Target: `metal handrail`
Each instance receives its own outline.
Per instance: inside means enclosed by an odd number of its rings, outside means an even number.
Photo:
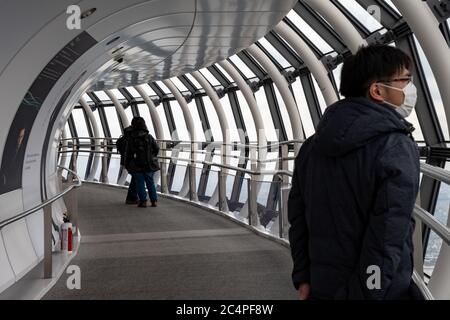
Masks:
[[[120,154],[116,151],[110,151],[94,150],[82,149],[78,149],[76,150],[61,150],[57,152],[60,153],[92,153],[109,154],[113,154],[118,155]]]
[[[158,156],[158,159],[169,160],[174,160],[182,162],[186,162],[200,164],[222,168],[227,169],[234,171],[245,173],[252,175],[274,175],[278,174],[283,175],[293,176],[293,172],[292,172],[285,170],[260,171],[253,171],[251,170],[238,167],[229,165],[220,164],[212,162],[198,160],[194,160],[182,158],[170,157]]]
[[[420,207],[416,205],[414,209],[414,216],[418,218],[419,219],[437,234],[443,240],[449,245],[450,245],[450,228],[447,227],[443,224],[427,211]]]
[[[253,171],[251,170],[229,165],[225,165],[212,162],[203,161],[199,160],[192,160],[187,158],[183,158],[163,156],[158,156],[157,159],[185,162],[213,166],[218,167],[249,174],[252,175],[274,175],[279,174],[284,175],[293,176],[293,172],[285,170],[258,171]],[[61,151],[59,153],[81,152],[88,153],[112,154],[119,154],[116,152],[105,151],[85,150],[79,150],[75,151],[71,150]],[[280,159],[275,159],[278,160]]]
[[[413,270],[413,274],[412,276],[413,280],[418,287],[421,292],[426,300],[435,300],[432,294],[426,284],[417,272],[416,270]]]
[[[450,185],[450,174],[447,170],[424,163],[421,163],[420,166],[422,173],[432,178]]]
[[[259,163],[269,163],[282,161],[286,161],[295,160],[297,157],[287,157],[272,159],[258,160],[260,159],[253,159],[249,157],[238,156],[234,155],[224,155],[212,152],[210,154],[213,156],[217,156],[224,157],[232,159],[247,160],[253,161]],[[116,151],[104,151],[100,150],[80,149],[74,149],[70,150],[58,150],[58,153],[89,153],[110,154],[120,154]],[[178,160],[190,161],[190,159],[179,159],[175,157],[166,157],[167,159]],[[206,155],[208,153],[195,151],[193,152],[197,154],[202,154]],[[67,149],[67,146],[63,147],[63,148]],[[165,149],[167,152],[171,150]],[[189,153],[189,151],[185,151],[183,152]]]
[[[244,144],[237,142],[229,143],[225,143],[222,141],[214,141],[210,142],[204,141],[177,140],[176,140],[155,139],[156,142],[167,142],[179,144],[184,144],[201,143],[205,143],[209,145],[226,146],[231,146],[253,148],[259,149],[272,148],[285,145],[300,143],[304,143],[306,140],[291,140],[279,142],[277,141],[267,141],[267,145],[260,146],[256,144],[252,145],[253,144]],[[62,141],[85,140],[111,140],[113,141],[119,138],[105,137],[74,137],[72,138],[59,139]],[[256,141],[252,143],[257,143]]]
[[[82,184],[80,177],[73,171],[65,167],[57,166],[60,170],[61,169],[65,170],[74,175],[77,179],[77,183],[70,186],[59,194],[49,199],[38,205],[19,214],[0,222],[0,229],[4,228],[4,227],[24,218],[38,211],[51,204],[65,195],[74,189],[80,187]]]

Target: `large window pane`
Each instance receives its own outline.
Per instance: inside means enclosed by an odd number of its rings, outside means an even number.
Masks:
[[[413,136],[416,141],[423,141],[425,140],[419,123],[416,111],[414,109],[410,116],[406,119],[407,121],[411,122],[416,130],[413,132]]]
[[[78,136],[79,137],[89,137],[89,133],[84,115],[84,113],[83,109],[73,109],[72,114],[73,118],[76,128]]]
[[[174,118],[176,128],[178,136],[179,139],[185,141],[190,140],[190,135],[189,135],[185,119],[181,108],[178,102],[172,101],[171,100],[170,105]]]
[[[200,70],[200,72],[207,80],[212,86],[219,86],[220,84],[220,83],[212,74],[208,69],[204,68]]]
[[[127,87],[128,92],[135,98],[137,98],[141,97],[137,91],[134,87]],[[150,96],[151,95],[155,95],[153,91],[147,84],[144,84],[142,87],[146,94]]]
[[[223,98],[220,101],[222,105],[227,121],[229,128],[229,134],[231,141],[240,141],[236,124],[233,113],[232,112],[231,106],[228,95]]]
[[[230,83],[234,83],[234,82],[230,75],[217,63],[215,65],[219,70],[227,79]]]
[[[271,115],[266,96],[264,90],[260,89],[255,93],[255,97],[257,101],[260,112],[264,123],[266,135],[266,139],[269,141],[279,141],[279,136],[276,131],[275,128]]]
[[[125,98],[122,94],[118,89],[112,89],[111,91],[117,98],[117,99],[121,100],[125,100]]]
[[[366,10],[354,0],[338,0],[338,2],[342,4],[348,12],[352,14],[356,19],[360,21],[363,26],[370,32],[373,32],[382,28],[382,25]]]
[[[138,108],[140,116],[143,117],[146,123],[148,129],[151,135],[156,138],[155,132],[149,109],[148,110],[148,106],[144,103],[145,104],[138,104]]]
[[[186,174],[186,169],[187,169],[185,165],[176,165],[173,182],[171,191],[174,192],[180,192],[183,185]]]
[[[335,80],[337,88],[339,92],[340,97],[342,98],[340,94],[341,78],[342,71],[343,65],[343,63],[340,63],[333,71],[334,80]]]
[[[283,68],[287,68],[291,67],[290,63],[286,60],[274,46],[270,43],[269,43],[267,39],[263,38],[257,41],[265,48],[275,61],[276,60]]]
[[[72,138],[72,136],[69,125],[67,124],[69,123],[66,123],[64,129],[66,137],[67,138]]]
[[[161,103],[160,105],[156,107],[163,129],[164,134],[164,138],[167,140],[172,138],[170,130],[168,124],[166,116],[163,105]],[[162,139],[162,137],[158,137],[158,139]]]
[[[134,116],[133,115],[131,107],[130,106],[125,109],[124,110],[127,117],[130,122],[130,124]]]
[[[304,131],[307,138],[311,136],[315,133],[315,129],[308,106],[306,98],[303,89],[300,78],[297,79],[292,85],[293,90],[297,105],[300,115]]]
[[[220,123],[218,117],[211,100],[209,97],[205,97],[204,96],[203,101],[208,119],[211,129],[211,131],[206,133],[207,137],[213,137],[215,141],[223,141],[222,133]]]
[[[97,91],[93,93],[102,101],[110,101],[110,99],[104,91]]]
[[[399,10],[397,8],[393,3],[391,0],[385,0],[385,1],[395,12],[401,16],[401,14]]]
[[[287,17],[296,27],[300,31],[310,40],[311,40],[318,49],[323,53],[327,53],[333,51],[332,47],[307,23],[293,10],[288,13]]]
[[[182,92],[184,91],[188,91],[188,90],[185,86],[177,77],[174,77],[170,79],[178,89],[178,90]]]
[[[118,118],[117,113],[114,107],[105,107],[104,109],[110,130],[112,138],[117,138],[121,136],[122,135],[122,131],[119,122]]]
[[[161,81],[157,81],[155,82],[160,89],[165,93],[167,94],[171,93],[171,92],[165,84]]]
[[[195,123],[196,140],[199,141],[206,141],[204,132],[203,131],[203,127],[200,118],[195,100],[193,100],[188,104],[188,108],[190,112],[193,119],[194,125]]]
[[[245,122],[246,130],[247,130],[246,134],[249,138],[250,143],[251,142],[256,142],[257,140],[257,133],[254,120],[248,104],[241,91],[236,91],[237,94],[239,102],[242,115]]]
[[[249,69],[249,67],[236,55],[234,55],[229,58],[231,60],[238,70],[242,72],[246,78],[253,78],[257,76]]]
[[[414,35],[414,39],[418,49],[419,53],[420,60],[424,70],[428,86],[433,99],[434,104],[435,108],[444,136],[447,141],[450,140],[448,126],[443,103],[438,86],[430,65],[420,45],[415,36]]]
[[[320,107],[321,107],[322,113],[324,113],[326,108],[327,108],[327,105],[323,96],[322,91],[321,91],[319,86],[317,82],[313,75],[313,78],[312,76],[314,86],[319,103]]]
[[[440,251],[442,247],[443,243],[442,239],[435,233],[431,230],[426,253],[424,264],[425,273],[432,274],[433,269],[439,256]],[[450,202],[450,186],[441,182],[441,185],[434,215],[442,224],[447,225],[448,221]],[[450,163],[448,161],[445,167],[446,171],[450,169]]]
[[[282,97],[277,87],[275,85],[274,87],[276,95],[276,96],[280,110],[280,111],[284,125],[288,139],[288,140],[292,140],[293,138],[293,134],[292,127],[288,111],[287,110],[286,106]]]
[[[100,120],[99,113],[98,109],[97,108],[94,112],[93,110],[94,117],[96,121],[99,133],[99,137],[104,138],[104,131]]]
[[[147,84],[146,83],[142,85],[141,84],[142,89],[147,95],[151,97],[156,95],[155,91]],[[132,96],[136,98],[140,98],[141,96],[134,87],[127,87],[128,90]]]
[[[185,75],[188,79],[194,86],[195,87],[198,89],[202,88],[202,87],[192,75],[188,74]]]
[[[83,94],[83,98],[88,102],[92,102],[92,100],[87,94]]]

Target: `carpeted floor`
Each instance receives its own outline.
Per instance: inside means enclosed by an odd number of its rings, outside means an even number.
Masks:
[[[78,254],[70,264],[81,267],[81,290],[69,290],[66,285],[68,275],[64,274],[54,287],[48,292],[44,299],[197,299],[201,300],[228,299],[265,299],[284,300],[297,298],[291,283],[290,276],[292,265],[289,250],[281,245],[259,236],[227,219],[201,209],[175,201],[160,198],[157,208],[140,208],[123,204],[127,191],[104,186],[85,184],[79,191],[79,224],[82,240]]]

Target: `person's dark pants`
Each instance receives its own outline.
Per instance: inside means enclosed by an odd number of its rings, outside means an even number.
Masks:
[[[139,201],[143,202],[147,200],[147,193],[145,187],[145,173],[133,173],[132,176],[133,177],[135,181],[136,189],[139,200]]]
[[[151,202],[157,202],[157,193],[156,188],[153,177],[154,177],[154,172],[149,172],[147,173],[136,173],[132,174],[132,176],[128,190],[127,200],[132,201],[138,200],[143,201],[147,201],[147,193],[145,187],[146,185],[148,190]]]
[[[138,201],[138,196],[136,186],[136,182],[132,174],[131,179],[129,186],[126,200],[131,202]]]
[[[155,172],[153,171],[150,172],[146,174],[145,175],[145,183],[146,183],[150,198],[151,202],[156,202],[157,200],[157,193],[156,186],[154,180],[154,176]]]

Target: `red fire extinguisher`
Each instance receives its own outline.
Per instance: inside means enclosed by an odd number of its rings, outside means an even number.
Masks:
[[[72,252],[73,244],[73,239],[72,224],[69,222],[64,222],[61,226],[61,250],[65,251]]]
[[[67,248],[68,252],[72,252],[72,243],[73,237],[72,230],[72,226],[70,226],[68,230],[68,243]]]

